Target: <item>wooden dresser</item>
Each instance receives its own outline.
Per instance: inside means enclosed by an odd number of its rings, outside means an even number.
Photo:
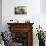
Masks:
[[[34,24],[32,23],[6,23],[9,25],[8,29],[9,27],[9,31],[11,31],[12,35],[13,42],[14,41],[18,43],[22,43],[22,45],[20,46],[33,46],[33,30],[31,29],[33,29],[32,25]],[[19,45],[18,44],[18,46],[19,46]]]

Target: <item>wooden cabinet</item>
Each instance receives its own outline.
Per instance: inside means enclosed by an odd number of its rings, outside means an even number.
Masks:
[[[32,23],[6,23],[9,25],[8,29],[9,27],[9,31],[11,31],[13,39],[13,41],[20,43],[24,44],[21,46],[33,46],[33,30],[31,29],[33,29],[32,25],[34,24]]]

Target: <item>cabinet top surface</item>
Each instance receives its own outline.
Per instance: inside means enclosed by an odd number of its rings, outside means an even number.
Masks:
[[[6,23],[9,25],[15,25],[16,24],[20,25],[23,24],[21,25],[25,24],[29,24],[33,25],[35,23]]]

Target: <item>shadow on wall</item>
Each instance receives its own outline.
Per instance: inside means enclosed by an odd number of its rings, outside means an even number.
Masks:
[[[40,9],[41,13],[42,13],[46,14],[46,0],[40,0]]]

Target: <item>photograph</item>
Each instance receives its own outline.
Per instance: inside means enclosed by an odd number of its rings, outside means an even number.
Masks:
[[[15,14],[27,14],[27,10],[26,6],[16,6],[15,9]]]

